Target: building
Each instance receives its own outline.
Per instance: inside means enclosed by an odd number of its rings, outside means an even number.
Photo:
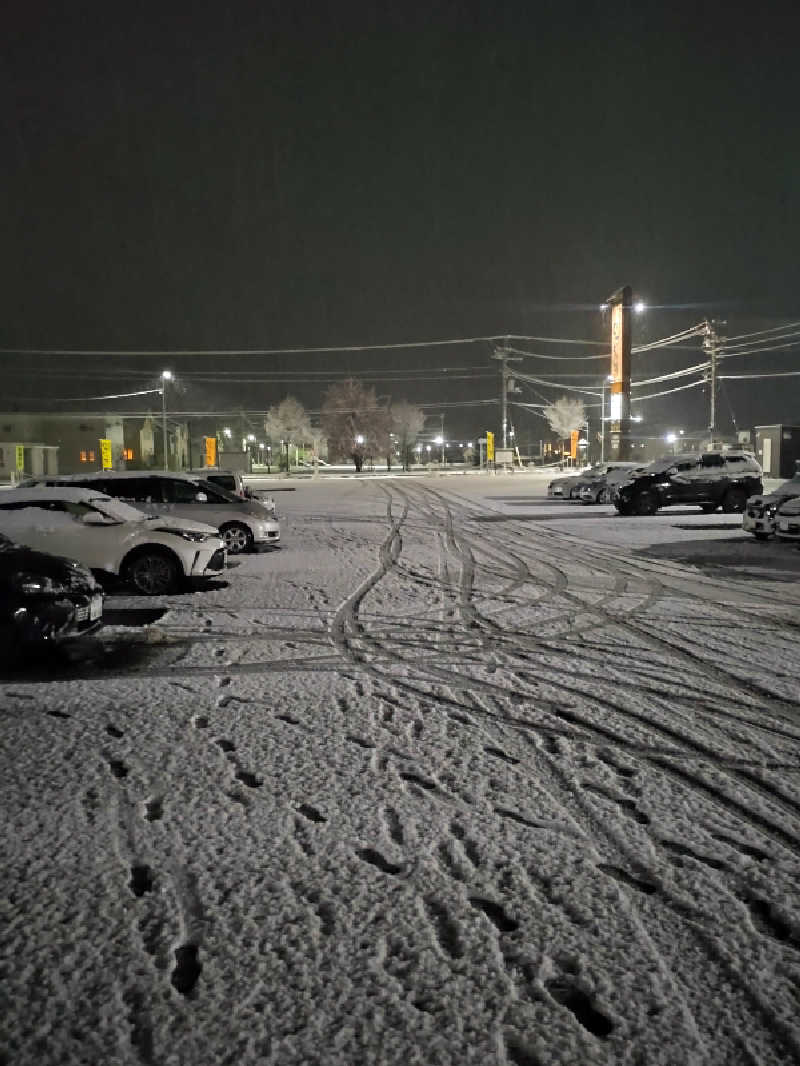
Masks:
[[[792,478],[796,469],[796,463],[800,458],[800,427],[777,424],[772,426],[755,426],[755,444],[756,456],[766,477],[777,478]]]
[[[58,447],[40,443],[33,443],[22,440],[12,441],[0,441],[0,481],[12,481],[24,475],[53,475],[59,473]]]
[[[0,468],[0,476],[5,480],[16,467],[15,445],[22,444],[26,448],[24,468],[26,474],[78,473],[100,468],[100,440],[111,440],[113,469],[138,469],[163,466],[163,446],[160,414],[90,413],[60,412],[56,413],[0,412],[0,440],[11,442],[4,446],[4,463]],[[169,468],[180,469],[191,466],[189,425],[178,417],[169,417],[167,429]]]

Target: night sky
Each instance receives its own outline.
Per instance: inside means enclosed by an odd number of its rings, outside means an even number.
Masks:
[[[766,6],[562,3],[478,4],[249,3],[4,5],[2,56],[2,307],[0,345],[5,348],[263,348],[364,344],[505,333],[603,339],[608,331],[596,306],[623,283],[656,308],[637,321],[635,342],[673,333],[710,314],[727,318],[729,334],[800,320],[800,181],[798,17]],[[291,391],[312,408],[319,405],[320,387],[277,378],[237,385],[225,374],[321,370],[376,374],[380,393],[419,402],[480,400],[497,395],[497,379],[485,344],[414,352],[244,357],[3,357],[6,402],[44,395],[66,397],[146,387],[148,375],[168,364],[184,377],[186,403],[196,408],[223,403],[268,407]],[[800,421],[800,378],[727,387],[738,423]],[[648,404],[654,424],[705,425],[702,389]],[[467,433],[498,414],[467,407],[447,415],[454,432]],[[725,369],[794,369],[798,350],[751,362],[732,359]],[[635,374],[698,362],[688,351],[635,362]],[[527,372],[602,373],[602,365],[525,361]],[[413,380],[414,372],[477,366],[483,371],[450,371],[451,382]]]

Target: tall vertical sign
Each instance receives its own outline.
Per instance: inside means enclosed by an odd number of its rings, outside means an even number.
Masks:
[[[630,436],[631,343],[631,323],[632,287],[625,286],[612,295],[608,301],[611,314],[610,422],[610,460],[626,460],[630,458],[631,445]]]

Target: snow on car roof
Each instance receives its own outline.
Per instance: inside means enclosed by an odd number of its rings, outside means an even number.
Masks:
[[[106,495],[95,490],[84,488],[75,488],[60,485],[56,486],[37,485],[29,488],[18,488],[4,492],[0,500],[0,504],[41,500],[61,500],[69,502],[86,502],[97,500],[112,502],[111,498]]]
[[[167,477],[193,481],[197,479],[198,474],[192,473],[169,471],[118,471],[110,470],[100,471],[96,470],[84,473],[74,474],[63,474],[47,476],[38,476],[36,480],[42,482],[57,482],[58,484],[74,482],[82,483],[88,480],[103,479],[109,478],[113,479]]]

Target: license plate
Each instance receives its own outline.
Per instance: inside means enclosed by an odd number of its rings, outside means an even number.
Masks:
[[[101,595],[97,595],[92,597],[89,608],[89,620],[95,620],[101,617],[103,608],[103,599]]]

